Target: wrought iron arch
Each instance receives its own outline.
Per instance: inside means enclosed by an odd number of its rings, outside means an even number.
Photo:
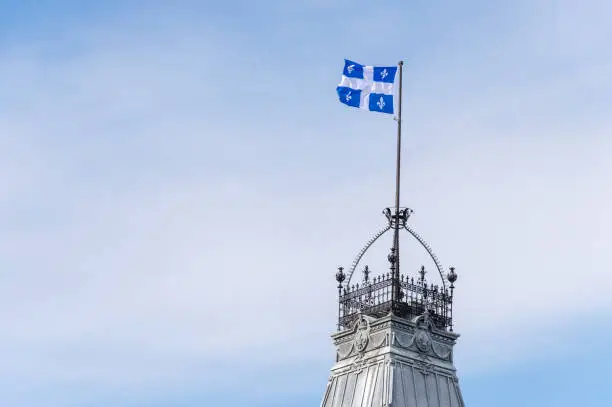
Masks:
[[[444,289],[446,289],[446,285],[444,277],[444,270],[439,260],[429,245],[416,231],[407,225],[404,225],[404,229],[410,233],[421,245],[427,252],[433,261],[439,273],[442,283]],[[384,234],[391,229],[391,224],[385,228],[381,230],[371,238],[361,250],[355,258],[349,270],[346,282],[346,286],[349,286],[353,274],[365,252]]]
[[[370,239],[358,254],[355,258],[351,266],[347,277],[346,286],[349,287],[351,279],[354,272],[361,259],[365,253],[372,245],[379,238],[392,228],[390,225],[385,228],[381,230]]]
[[[435,254],[431,248],[423,238],[411,228],[407,225],[404,225],[404,228],[423,246],[430,256],[434,263],[440,275],[444,290],[446,287],[443,271],[443,267]]]

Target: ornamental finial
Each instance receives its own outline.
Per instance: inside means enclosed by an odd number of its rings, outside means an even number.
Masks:
[[[366,265],[363,271],[364,277],[364,282],[369,282],[369,278],[370,272],[369,267],[370,266]]]
[[[452,284],[457,280],[458,276],[455,272],[455,268],[454,267],[450,267],[450,271],[447,275],[447,277],[448,281]]]
[[[338,267],[338,271],[336,274],[336,279],[339,284],[340,287],[344,281],[346,277],[345,273],[343,271],[344,268],[342,267]]]
[[[422,265],[419,272],[421,284],[422,283],[425,281],[425,274],[427,273],[424,266]]]

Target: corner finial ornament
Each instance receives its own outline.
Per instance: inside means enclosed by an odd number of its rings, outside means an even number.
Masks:
[[[455,271],[455,267],[450,267],[450,271],[447,276],[448,281],[452,284],[456,281],[458,277]]]
[[[338,267],[338,271],[336,274],[336,281],[337,281],[339,285],[338,286],[339,289],[342,288],[342,284],[346,278],[346,275],[343,270],[345,269],[342,267]]]

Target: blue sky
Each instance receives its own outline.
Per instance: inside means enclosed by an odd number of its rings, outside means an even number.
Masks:
[[[13,406],[310,406],[320,403],[334,355],[329,334],[334,331],[337,306],[334,275],[385,222],[379,211],[393,203],[395,123],[387,117],[347,108],[335,99],[344,57],[372,65],[387,65],[405,59],[403,203],[415,210],[411,223],[430,243],[444,264],[457,266],[456,328],[462,335],[455,354],[467,406],[598,406],[611,404],[608,344],[612,335],[612,278],[606,267],[611,261],[612,148],[610,107],[612,103],[610,5],[604,1],[388,1],[381,7],[370,2],[334,0],[235,2],[181,1],[0,1],[0,230],[0,405]],[[416,244],[402,245],[403,268],[432,267]],[[363,259],[375,271],[382,270],[389,242],[381,242]]]

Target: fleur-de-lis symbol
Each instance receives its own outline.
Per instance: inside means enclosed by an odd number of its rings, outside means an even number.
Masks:
[[[351,66],[350,64],[347,68],[347,72],[350,74],[352,73],[355,67],[355,66],[353,63]]]
[[[381,96],[378,102],[377,103],[378,106],[380,110],[383,110],[384,106],[386,105],[382,96]]]
[[[385,68],[381,73],[381,78],[384,80],[386,77],[387,76],[389,75],[387,69]]]
[[[350,91],[346,94],[345,98],[346,102],[349,102],[352,98],[351,94],[352,92],[353,91]]]

